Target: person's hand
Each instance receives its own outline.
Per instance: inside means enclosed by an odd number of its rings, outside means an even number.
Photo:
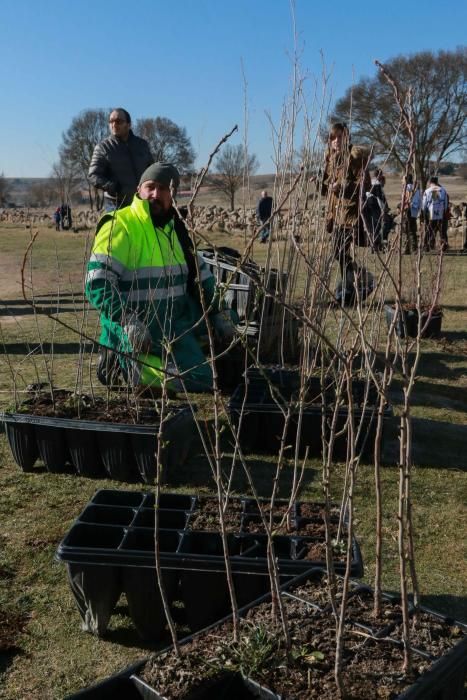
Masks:
[[[232,320],[230,313],[227,311],[220,311],[212,317],[212,323],[215,334],[221,342],[228,343],[234,338],[236,330],[235,325]]]
[[[114,182],[109,180],[105,185],[103,189],[106,192],[112,197],[115,197],[118,193],[118,185]]]
[[[148,328],[141,320],[134,316],[133,315],[123,327],[123,329],[134,351],[142,353],[147,353],[151,352],[152,346],[152,339]]]

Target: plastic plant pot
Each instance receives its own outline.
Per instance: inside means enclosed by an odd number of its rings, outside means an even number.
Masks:
[[[416,681],[391,695],[394,700],[463,700],[467,666],[467,626],[422,607],[420,612],[426,612],[435,623],[444,622],[449,636],[449,628],[455,628],[459,641],[453,643],[450,649],[437,659],[421,649],[411,648],[415,668],[419,662],[432,662]],[[381,645],[389,644],[402,650],[402,645],[391,641],[397,622],[397,611],[379,624],[374,623],[370,613],[370,623],[359,623],[360,601],[367,595],[369,614],[372,609],[372,589],[350,580],[348,619],[361,634],[360,645],[367,647],[373,645],[376,653],[375,659],[380,657]],[[297,610],[293,623],[300,626],[299,613],[316,633],[319,628],[312,616],[314,611],[320,612],[321,625],[333,625],[333,618],[327,596],[318,596],[319,604],[306,597],[301,588],[306,581],[318,586],[326,575],[325,570],[311,569],[302,575],[293,579],[281,588],[281,596],[284,604],[291,600]],[[127,688],[126,682],[131,679],[133,687],[148,694],[139,697],[167,700],[158,690],[143,680],[145,660],[131,669],[127,669],[98,684],[71,697],[67,700],[98,700],[113,697],[138,698],[132,694],[124,695],[117,693],[113,696],[105,693]],[[206,698],[245,698],[241,684],[234,686],[234,695],[229,692],[229,686],[216,685],[223,677],[208,682],[187,696],[190,700]],[[280,695],[280,677],[275,674],[275,692],[267,688],[267,673],[263,673],[261,685],[252,678],[242,678],[242,682],[252,696],[264,700],[279,700],[293,695]],[[247,616],[250,623],[255,624],[255,609],[259,604],[270,600],[270,593],[250,604],[240,611],[241,618]],[[214,639],[218,638],[218,625],[214,625],[182,640],[180,644],[196,642],[197,637],[214,632]],[[398,604],[399,598],[393,595],[383,594],[383,602],[390,607]],[[225,618],[219,622],[222,626],[222,634],[226,634],[225,625],[231,618]],[[351,600],[354,595],[357,602],[357,609],[352,613]],[[374,673],[370,661],[368,669],[370,678]],[[309,672],[309,666],[305,666],[303,672],[304,678]],[[300,614],[295,604],[301,600]],[[350,662],[350,649],[346,655]],[[398,676],[396,682],[403,678]],[[162,654],[170,650],[164,649]]]
[[[395,331],[399,338],[403,338],[407,337],[416,338],[418,334],[418,317],[419,319],[418,309],[414,308],[403,308],[401,314],[398,315],[395,324]],[[441,334],[442,320],[443,315],[441,310],[433,312],[430,318],[429,311],[422,311],[421,318],[421,338],[439,338]],[[384,305],[385,313],[388,329],[392,324],[397,311],[396,307],[389,305]]]

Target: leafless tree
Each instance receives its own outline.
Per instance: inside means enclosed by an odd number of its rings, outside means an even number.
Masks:
[[[29,201],[32,206],[44,207],[48,207],[58,199],[60,199],[60,194],[57,186],[57,182],[52,179],[45,179],[31,185],[29,192]]]
[[[62,203],[69,203],[71,200],[73,195],[79,186],[80,180],[79,173],[77,167],[64,160],[60,160],[52,166],[52,170],[51,181]]]
[[[100,195],[91,184],[88,178],[88,172],[94,148],[97,143],[109,135],[108,126],[109,109],[89,109],[82,112],[73,118],[70,126],[62,135],[62,143],[59,149],[61,165],[76,176],[81,177],[87,184],[91,209],[100,207]]]
[[[149,143],[152,152],[156,161],[164,161],[174,163],[182,174],[189,172],[193,169],[194,162],[196,155],[185,128],[178,125],[166,117],[157,117],[155,118],[143,118],[136,121],[135,132]]]
[[[385,65],[397,84],[402,104],[406,104],[410,91],[411,99],[412,119],[415,132],[414,168],[419,182],[425,187],[430,170],[437,171],[440,163],[465,148],[467,141],[466,116],[467,101],[465,87],[467,64],[467,47],[460,47],[454,51],[440,51],[436,54],[428,50],[408,56],[398,56],[388,61]],[[377,151],[403,170],[407,161],[409,139],[406,125],[402,119],[390,86],[379,71],[374,78],[364,77],[336,103],[334,115],[337,120],[351,123],[355,142],[375,145]]]
[[[243,144],[234,146],[227,144],[223,148],[220,154],[215,161],[215,168],[216,174],[211,177],[211,183],[229,199],[231,209],[233,210],[235,206],[235,195],[238,189],[243,185],[244,176],[246,171],[251,175],[255,173],[259,166],[256,155],[247,153]]]

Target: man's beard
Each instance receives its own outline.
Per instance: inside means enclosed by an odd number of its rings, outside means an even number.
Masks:
[[[173,215],[172,207],[166,210],[162,207],[161,203],[156,200],[155,202],[151,202],[150,205],[151,218],[154,226],[159,227],[163,227],[172,219]],[[152,206],[155,204],[157,206]]]

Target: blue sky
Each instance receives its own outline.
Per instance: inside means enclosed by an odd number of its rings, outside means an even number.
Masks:
[[[292,18],[290,0],[180,0],[173,2],[158,0],[73,0],[1,0],[0,31],[0,172],[9,177],[47,177],[56,158],[62,132],[68,128],[73,117],[84,109],[124,105],[134,118],[164,116],[185,127],[198,154],[197,165],[203,165],[214,145],[237,122],[241,133],[232,143],[242,141],[245,101],[248,108],[248,138],[251,151],[257,155],[261,172],[272,172],[271,126],[264,113],[269,112],[276,122],[284,100],[290,91],[291,59],[294,49]],[[426,49],[452,49],[466,42],[467,3],[463,0],[411,2],[401,0],[316,2],[312,0],[295,0],[295,14],[300,62],[311,101],[316,81],[320,84],[322,54],[331,73],[330,86],[334,99],[363,75],[374,75],[373,59],[381,60]]]

